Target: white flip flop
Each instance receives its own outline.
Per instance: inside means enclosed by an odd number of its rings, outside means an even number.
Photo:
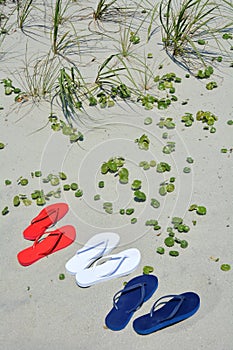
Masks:
[[[77,284],[81,287],[87,287],[95,284],[100,282],[127,275],[134,271],[140,263],[141,255],[139,249],[131,248],[120,253],[103,257],[95,262],[91,267],[81,270],[76,274],[76,280]]]
[[[108,254],[116,247],[119,242],[120,238],[118,234],[110,232],[104,232],[95,235],[90,239],[87,242],[81,249],[77,251],[75,255],[66,263],[65,267],[67,271],[71,274],[75,275],[79,271],[89,266],[96,260],[103,256]]]

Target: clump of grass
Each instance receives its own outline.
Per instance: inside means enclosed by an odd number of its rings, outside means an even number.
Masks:
[[[107,13],[110,8],[116,1],[117,0],[113,0],[108,3],[107,2],[106,0],[99,0],[99,3],[98,1],[97,6],[93,13],[93,18],[96,20],[101,20],[106,13]]]
[[[125,28],[128,24],[129,18],[135,17],[137,13],[138,5],[134,4],[125,4],[125,2],[122,4],[117,4],[120,2],[116,0],[98,0],[95,8],[90,7],[91,11],[92,12],[84,16],[80,15],[82,11],[90,8],[86,7],[81,10],[78,17],[82,19],[93,17],[88,27],[91,32],[99,33],[100,32],[108,38],[108,32],[112,32],[116,33],[117,29],[109,28],[108,26],[104,26],[104,23],[110,22],[113,24],[123,24]],[[113,39],[112,35],[110,38]],[[94,27],[91,26],[94,25]]]
[[[66,119],[71,126],[73,121],[78,117],[77,112],[82,109],[82,102],[79,93],[80,83],[75,77],[75,72],[79,74],[78,68],[72,67],[69,75],[64,68],[60,69],[60,73],[58,79],[58,83],[57,92],[54,97],[58,96],[60,101],[63,113]]]
[[[114,68],[114,63],[113,66],[109,66],[109,63],[117,56],[113,54],[108,57],[104,61],[99,68],[96,76],[95,83],[97,85],[102,88],[107,85],[111,85],[114,83],[119,83],[120,81],[117,74],[125,68],[121,67]]]
[[[114,62],[113,65],[108,64],[114,59],[115,55],[110,55],[101,65],[98,70],[94,82],[89,82],[84,79],[81,72],[74,64],[69,70],[65,68],[60,69],[60,72],[58,80],[58,84],[56,87],[56,92],[52,100],[52,105],[55,98],[59,98],[60,103],[64,115],[69,124],[72,125],[72,121],[81,120],[79,112],[84,111],[85,106],[89,103],[89,106],[96,106],[97,104],[102,108],[111,107],[115,104],[114,99],[118,98],[125,99],[129,98],[131,93],[125,84],[122,84],[118,74],[124,68],[118,67],[114,68]]]
[[[119,31],[120,37],[115,39],[118,43],[117,49],[120,56],[124,59],[130,60],[130,58],[139,62],[141,60],[138,56],[138,54],[134,52],[140,42],[141,44],[141,30],[143,33],[145,24],[148,22],[148,17],[152,16],[148,28],[148,41],[152,30],[152,24],[155,18],[155,12],[157,8],[157,5],[153,5],[148,1],[146,1],[147,5],[149,4],[149,9],[144,11],[139,9],[144,5],[144,1],[138,1],[134,10],[130,15],[127,7],[125,11],[124,19],[120,22]],[[146,13],[146,15],[142,17],[142,13]],[[137,22],[134,22],[136,18]]]
[[[128,27],[121,28],[120,26],[120,41],[119,39],[120,48],[119,52],[124,58],[128,57],[132,55],[132,49],[133,43],[130,39],[131,33],[132,33],[131,28],[126,28]]]
[[[210,0],[185,0],[181,2],[177,2],[173,0],[162,0],[159,9],[159,16],[162,27],[162,41],[167,52],[171,52],[171,55],[176,58],[179,56],[188,58],[189,60],[193,54],[201,63],[205,65],[206,54],[207,50],[206,47],[207,43],[206,38],[208,38],[213,41],[213,39],[219,48],[220,46],[219,38],[222,32],[233,25],[229,15],[227,13],[232,6],[229,2],[224,0],[220,3]],[[201,47],[205,47],[202,50]]]
[[[30,62],[26,56],[25,61],[25,66],[23,70],[19,75],[22,82],[22,85],[25,91],[21,93],[16,97],[16,100],[20,99],[21,95],[25,95],[25,94],[33,99],[38,99],[50,97],[55,87],[55,86],[59,71],[59,62],[53,59],[49,53],[45,58],[39,59],[35,61]]]

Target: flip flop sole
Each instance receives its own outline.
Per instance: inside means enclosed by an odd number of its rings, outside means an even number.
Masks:
[[[174,308],[175,307],[174,302],[174,298],[169,301],[162,307],[156,311],[151,314],[151,313],[144,315],[134,320],[133,325],[134,330],[139,334],[144,335],[150,334],[185,320],[194,315],[198,310],[200,306],[200,297],[196,293],[190,292],[184,293],[179,295],[185,298],[182,304],[175,315],[171,319],[169,316]],[[165,318],[168,317],[168,319]]]
[[[143,303],[150,299],[153,294],[158,288],[158,278],[153,275],[145,275],[143,274],[132,279],[128,282],[122,291],[119,299],[116,304],[117,308],[114,306],[107,315],[105,319],[105,323],[108,328],[114,331],[118,331],[124,329],[129,322],[133,315],[136,310],[129,312],[135,304],[136,306],[139,299],[140,301],[142,291],[139,286],[143,286],[144,290],[144,296],[142,302]],[[130,291],[124,292],[125,289],[130,289]],[[135,286],[137,287],[131,290]]]
[[[141,255],[138,249],[132,248],[117,254],[101,258],[107,260],[101,264],[101,259],[98,260],[89,268],[81,270],[76,274],[76,280],[77,284],[81,287],[88,287],[95,284],[115,278],[124,276],[129,274],[135,270],[140,263]]]
[[[69,224],[58,229],[53,231],[44,239],[38,242],[35,242],[32,246],[25,249],[18,253],[17,257],[19,262],[23,266],[28,266],[45,257],[67,247],[74,242],[76,235],[75,228]]]
[[[110,253],[117,245],[119,242],[120,238],[118,234],[111,232],[102,232],[104,233],[99,233],[90,238],[82,248],[76,252],[76,254],[66,263],[65,268],[70,274],[75,275],[78,271],[82,270],[87,267],[94,261],[99,258]]]

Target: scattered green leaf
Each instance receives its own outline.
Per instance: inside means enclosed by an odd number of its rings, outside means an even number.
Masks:
[[[159,208],[160,207],[160,203],[157,199],[153,198],[151,198],[151,203],[150,203],[153,208]]]
[[[153,121],[151,117],[148,117],[144,119],[144,125],[148,125],[152,124]]]
[[[83,193],[84,192],[80,189],[75,192],[75,197],[79,197],[77,198],[82,197]]]
[[[166,237],[164,241],[164,242],[167,247],[171,247],[174,246],[175,241],[174,238],[169,236],[170,237]]]
[[[150,141],[147,135],[143,134],[139,139],[135,139],[135,142],[138,143],[139,148],[142,150],[148,150],[149,148]]]
[[[105,186],[104,181],[99,181],[98,186],[100,188],[104,188],[104,184]]]
[[[151,266],[144,266],[143,269],[143,274],[149,274],[153,272],[154,270],[155,269]]]
[[[135,190],[133,191],[138,190],[141,188],[141,181],[139,180],[134,180],[131,186],[132,190]]]
[[[6,207],[4,207],[2,211],[2,215],[7,215],[9,213],[9,209],[7,205]]]
[[[126,214],[127,215],[132,215],[134,213],[134,209],[132,208],[128,208],[128,210],[127,208],[125,212]]]
[[[222,264],[220,268],[221,268],[222,271],[230,271],[231,270],[231,266],[228,264]]]
[[[11,185],[12,181],[8,179],[7,180],[6,178],[5,183],[6,186]]]
[[[173,257],[175,257],[179,256],[179,252],[174,250],[170,250],[172,251],[169,251],[169,255]]]
[[[203,206],[198,206],[196,210],[197,214],[201,215],[205,215],[207,211],[207,209]]]
[[[20,199],[18,195],[16,195],[15,197],[14,195],[13,201],[13,205],[16,207],[20,205]]]
[[[165,249],[162,247],[158,247],[156,251],[157,253],[161,254],[161,255],[165,253]]]
[[[70,188],[72,189],[70,190],[76,191],[78,188],[78,184],[76,183],[71,183]]]
[[[134,192],[134,197],[135,201],[142,202],[146,201],[146,194],[143,192],[138,190]]]
[[[64,280],[65,279],[65,275],[62,273],[60,273],[59,276],[59,280]]]

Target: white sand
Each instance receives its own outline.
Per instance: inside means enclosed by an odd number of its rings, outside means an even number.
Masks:
[[[5,149],[0,150],[1,174],[0,187],[1,209],[9,205],[10,213],[1,217],[1,324],[0,345],[2,350],[21,349],[27,350],[54,349],[136,349],[232,350],[232,320],[233,314],[232,291],[232,273],[219,270],[222,263],[233,264],[232,255],[233,166],[232,153],[222,154],[220,148],[232,148],[232,127],[226,124],[232,117],[232,77],[229,63],[217,65],[213,78],[218,84],[218,88],[211,91],[205,89],[206,81],[199,81],[192,77],[185,79],[186,72],[173,63],[162,50],[159,31],[146,46],[140,44],[139,53],[152,52],[154,57],[154,75],[175,72],[182,80],[181,84],[176,84],[176,95],[180,99],[163,112],[155,108],[149,112],[136,103],[121,103],[109,109],[89,108],[88,115],[82,114],[85,124],[79,123],[77,128],[84,133],[84,141],[79,144],[70,144],[69,139],[60,132],[55,133],[47,123],[50,110],[50,102],[30,100],[24,104],[14,103],[14,96],[5,96],[3,86],[0,86],[0,103],[4,108],[0,113],[0,141],[6,144]],[[31,245],[30,241],[24,240],[22,232],[41,209],[34,203],[30,206],[13,207],[12,198],[19,193],[30,195],[35,189],[43,188],[46,193],[53,188],[38,178],[31,179],[30,173],[42,169],[43,177],[63,171],[68,175],[67,183],[77,182],[84,192],[82,199],[75,198],[72,192],[62,192],[61,199],[51,199],[48,204],[64,201],[69,205],[70,211],[57,225],[73,224],[77,231],[77,238],[74,244],[28,267],[20,266],[16,257],[18,252]],[[65,272],[65,263],[93,234],[109,230],[117,232],[121,238],[120,244],[112,253],[133,247],[140,249],[142,257],[140,265],[137,270],[128,276],[83,289],[75,285],[75,278]],[[148,312],[154,301],[163,295],[180,293],[193,290],[201,296],[201,309],[189,320],[147,336],[139,336],[132,329],[132,320]],[[159,287],[151,299],[140,308],[125,329],[119,332],[110,331],[104,327],[104,319],[111,308],[113,295],[122,288],[124,282],[142,273],[144,265],[154,266],[154,274],[159,278]],[[0,48],[1,53],[1,66],[0,79],[11,78],[14,84],[25,90],[18,73],[23,77],[26,42],[28,59],[37,59],[49,50],[50,34],[38,35],[43,32],[31,27],[32,39],[14,26]],[[141,178],[148,199],[146,203],[134,204],[130,187],[121,185],[110,175],[103,177],[100,173],[100,164],[112,156],[124,156],[130,173],[130,179]],[[191,228],[189,233],[179,235],[188,239],[189,247],[174,259],[167,254],[161,257],[155,249],[162,244],[173,216],[181,216]],[[89,42],[90,51],[83,46],[81,56],[76,55],[74,59],[81,60],[81,67],[86,76],[95,74],[98,65],[113,52],[108,39]],[[210,111],[220,118],[216,123],[216,134],[203,130],[203,125],[196,120],[191,128],[184,127],[180,120],[185,111],[195,114],[200,109]],[[172,167],[172,172],[160,175],[153,169],[145,171],[138,167],[139,160],[167,161]],[[159,184],[172,176],[176,177],[176,191],[163,197],[158,194]],[[117,211],[122,207],[135,207],[138,221],[135,225],[130,224],[130,217],[120,216]],[[149,151],[141,151],[133,141],[144,133],[148,135],[151,142]],[[161,129],[156,125],[162,116],[173,117],[177,127],[171,130]],[[169,155],[162,154],[162,148],[166,141],[162,137],[163,132],[169,132],[168,140],[176,143],[176,150]],[[207,207],[207,215],[201,216],[187,210],[192,203]],[[162,228],[158,233],[145,226],[145,220],[157,218]],[[112,215],[104,214],[102,207],[103,201],[113,201],[114,210]],[[161,205],[159,209],[152,209],[149,199],[153,197],[160,199]],[[24,188],[16,184],[20,176],[27,177],[30,184]],[[86,28],[88,20],[81,22],[76,19],[74,23],[80,28]],[[149,116],[153,118],[152,125],[144,126],[144,119]],[[98,189],[98,181],[103,179],[106,183],[103,190]],[[95,193],[102,193],[102,201],[93,201]],[[191,167],[191,173],[185,175],[182,170],[186,165]],[[190,165],[185,161],[189,155],[194,159],[194,163]],[[46,19],[49,24],[51,9],[48,5]],[[64,120],[61,109],[56,106],[57,115]],[[5,179],[13,180],[11,186],[5,186]],[[94,57],[98,57],[93,64],[84,65]],[[65,273],[65,280],[59,280],[59,273]],[[45,13],[35,16],[39,23]],[[115,30],[118,25],[104,23]],[[120,34],[109,32],[115,39]],[[188,98],[188,105],[180,104]],[[218,262],[213,261],[210,257],[219,258]],[[157,70],[162,61],[163,69]],[[198,223],[193,227],[192,220]],[[99,38],[94,34],[90,38]]]

